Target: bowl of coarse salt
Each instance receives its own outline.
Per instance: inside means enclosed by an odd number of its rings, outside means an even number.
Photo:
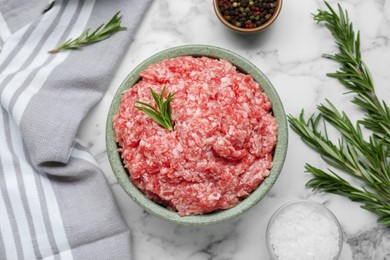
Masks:
[[[310,200],[296,200],[287,203],[279,208],[272,216],[267,227],[266,236],[267,247],[272,259],[283,260],[310,260],[314,259],[321,260],[333,260],[338,259],[341,251],[343,240],[341,227],[338,221],[332,212],[323,205],[317,202]]]

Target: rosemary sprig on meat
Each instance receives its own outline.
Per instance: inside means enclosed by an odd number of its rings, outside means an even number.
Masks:
[[[362,207],[379,215],[378,222],[390,227],[390,111],[389,107],[384,101],[380,101],[376,95],[371,75],[361,56],[360,47],[360,35],[355,33],[347,13],[338,4],[338,13],[325,1],[328,10],[319,10],[314,16],[314,20],[325,25],[334,38],[339,49],[339,53],[332,55],[327,54],[323,56],[339,63],[341,68],[334,73],[326,74],[330,77],[335,78],[356,96],[350,101],[367,112],[362,119],[353,124],[346,113],[340,111],[329,101],[325,104],[318,105],[318,114],[312,116],[305,120],[303,110],[298,118],[289,115],[290,126],[301,138],[305,143],[321,155],[322,159],[331,166],[348,174],[358,180],[359,185],[352,184],[330,169],[326,172],[309,164],[305,166],[306,171],[314,176],[305,186],[318,190],[338,194],[362,203]],[[326,124],[330,124],[341,133],[341,137],[336,144],[329,139],[326,129]],[[362,132],[362,126],[371,132],[369,138],[365,139]],[[324,123],[325,129],[323,133],[317,129],[320,122]]]
[[[150,91],[157,106],[157,108],[151,104],[141,101],[135,101],[139,104],[144,106],[134,106],[138,109],[142,111],[160,125],[169,131],[173,131],[173,125],[171,113],[171,108],[170,103],[173,99],[174,94],[169,92],[167,98],[164,102],[164,96],[166,89],[165,85],[161,92],[159,96],[151,87]]]
[[[98,42],[104,40],[108,38],[113,34],[118,31],[126,30],[127,28],[121,26],[121,18],[120,12],[117,12],[106,24],[102,24],[94,31],[90,34],[91,28],[86,29],[80,36],[74,39],[70,38],[63,43],[58,46],[54,49],[49,51],[50,55],[61,51],[79,49],[84,46]]]

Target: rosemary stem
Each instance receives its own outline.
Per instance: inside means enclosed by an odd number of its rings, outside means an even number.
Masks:
[[[313,178],[305,185],[317,190],[334,193],[347,197],[362,204],[362,208],[378,214],[378,222],[390,227],[390,107],[384,102],[379,99],[375,91],[371,74],[361,58],[360,47],[360,33],[355,34],[347,13],[338,4],[338,13],[325,1],[328,11],[318,10],[313,19],[319,23],[323,22],[332,35],[339,49],[339,53],[332,55],[327,54],[323,56],[340,64],[340,70],[333,73],[326,74],[330,77],[338,79],[340,83],[350,90],[349,93],[357,94],[351,102],[367,111],[364,117],[354,125],[344,112],[339,112],[333,104],[328,101],[327,105],[321,105],[317,107],[319,112],[317,116],[311,116],[309,120],[305,120],[302,112],[298,118],[289,115],[288,119],[292,130],[296,132],[306,144],[320,154],[323,160],[334,168],[349,174],[360,182],[362,186],[359,188],[345,180],[330,169],[327,172],[309,165],[305,167],[307,172],[311,173]],[[323,134],[316,128],[320,120],[331,125],[342,134],[337,146],[329,139],[327,133]],[[369,139],[365,141],[361,129],[361,125],[371,132]]]

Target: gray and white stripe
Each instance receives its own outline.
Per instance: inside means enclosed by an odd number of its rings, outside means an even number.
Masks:
[[[6,132],[10,132],[6,129],[8,121],[6,117],[6,113],[1,108],[0,119],[0,123],[4,130],[0,132],[0,142],[3,144],[0,149],[1,167],[1,173],[0,177],[1,183],[1,191],[3,199],[5,203],[3,204],[5,208],[0,208],[0,212],[7,212],[8,217],[10,220],[10,225],[13,239],[4,241],[9,252],[11,252],[19,257],[23,257],[26,255],[33,255],[30,232],[28,228],[27,221],[25,216],[16,178],[16,170],[14,166],[14,159],[10,150],[9,143],[7,140]],[[6,236],[11,238],[11,234],[7,232]],[[1,219],[0,222],[7,221],[6,219]],[[26,234],[22,237],[18,234]],[[28,243],[23,247],[23,243]]]
[[[17,73],[21,73],[24,71],[19,71],[22,69],[23,65],[30,56],[33,50],[38,47],[39,48],[38,44],[43,37],[44,33],[51,27],[59,12],[63,6],[60,0],[59,4],[54,7],[52,12],[49,12],[44,15],[37,25],[33,25],[29,26],[32,31],[28,38],[23,41],[21,46],[17,49],[11,47],[8,52],[5,52],[8,45],[16,44],[19,42],[14,42],[13,38],[5,44],[4,49],[1,53],[3,57],[9,57],[13,58],[5,63],[6,59],[0,59],[0,66],[6,65],[6,67],[2,72],[0,76],[0,83],[9,75]]]
[[[1,51],[3,43],[4,42],[11,36],[11,32],[1,12],[0,13],[0,51]],[[0,245],[1,247],[1,243]]]
[[[0,38],[4,41],[5,41],[11,36],[11,32],[1,12],[0,13],[0,29],[1,27],[0,34]]]
[[[6,191],[6,185],[4,181],[0,181],[0,228],[2,235],[2,243],[4,246],[4,255],[7,259],[11,259],[11,257],[18,256],[16,248],[21,246],[20,239],[16,240],[15,238],[14,231],[12,231],[16,229],[15,219],[12,214],[10,207],[11,204],[8,193]],[[5,145],[0,145],[0,169],[2,173],[9,170],[10,166],[7,165],[7,158],[3,156],[8,152]],[[0,141],[2,144],[6,144],[6,139],[4,131],[0,131]],[[3,113],[0,113],[0,126],[4,125]]]
[[[2,198],[0,203],[1,223],[9,224],[1,228],[2,240],[7,258],[11,259],[15,257],[22,259],[37,258],[54,259],[54,254],[58,253],[61,259],[72,259],[72,255],[62,222],[61,216],[56,197],[47,176],[38,174],[27,161],[20,136],[19,130],[15,124],[14,120],[20,121],[21,116],[28,103],[27,99],[34,95],[30,91],[20,103],[19,118],[10,119],[3,109],[0,126],[6,130],[1,136],[1,143],[8,145],[2,147],[0,156],[3,162],[1,171],[9,202],[8,209]],[[77,5],[66,2],[58,3],[48,15],[44,16],[18,50],[13,50],[5,47],[1,53],[3,58],[0,62],[8,62],[7,66],[0,76],[1,88],[1,101],[3,108],[9,108],[9,102],[15,98],[15,93],[25,93],[18,90],[24,86],[25,80],[36,68],[42,67],[45,61],[43,57],[48,58],[44,53],[49,48],[56,45],[62,39],[69,37],[68,27],[73,26],[71,34],[80,33],[84,29],[92,11],[95,1],[82,1]],[[50,244],[44,217],[43,218],[41,202],[46,202],[46,205],[50,226],[53,233],[50,237],[55,239]],[[66,58],[66,54],[53,62],[45,65],[47,75]],[[8,41],[16,47],[26,34],[21,34],[14,38],[16,42]],[[29,86],[42,86],[45,82],[40,77],[40,83],[32,82]],[[39,176],[40,183],[39,188],[43,189],[38,193],[35,176]],[[58,252],[52,252],[51,244],[54,244]],[[15,219],[14,224],[7,223],[10,219]],[[40,199],[38,195],[44,195],[44,199]],[[14,234],[19,235],[16,242]],[[12,218],[5,213],[11,212]],[[31,31],[31,25],[30,30],[25,28],[24,32]],[[10,62],[7,57],[13,57]],[[13,226],[13,230],[9,229]]]
[[[1,31],[0,38],[5,41],[0,53],[0,238],[0,259],[93,259],[97,257],[109,259],[121,259],[130,257],[129,248],[130,238],[128,229],[120,216],[109,187],[94,159],[83,146],[74,140],[78,125],[88,111],[103,95],[105,88],[129,43],[136,26],[149,3],[144,0],[118,0],[113,2],[100,0],[57,0],[50,10],[12,34],[8,31]],[[124,21],[129,29],[111,38],[111,44],[116,43],[117,48],[108,54],[104,52],[108,45],[104,41],[79,53],[65,52],[50,56],[47,51],[67,39],[79,35],[89,26],[99,24],[106,21],[119,9],[128,16]],[[75,70],[73,65],[80,66],[83,74],[72,74],[64,77],[64,72]],[[7,25],[2,16],[0,2],[0,29]],[[57,107],[56,102],[57,95],[61,95],[62,107]],[[110,248],[110,244],[116,244],[120,248]],[[65,114],[70,110],[77,113],[69,115]],[[97,56],[92,50],[102,54]]]
[[[29,102],[32,96],[39,91],[42,86],[53,70],[65,60],[69,56],[69,51],[64,53],[60,53],[56,55],[46,65],[41,67],[37,72],[35,76],[27,86],[25,90],[19,96],[15,103],[14,108],[11,112],[19,124],[24,111],[26,106]],[[73,25],[73,27],[68,35],[64,37],[60,37],[56,39],[58,41],[54,41],[55,37],[53,36],[50,37],[51,41],[48,41],[44,44],[41,50],[42,57],[43,55],[49,49],[59,44],[58,43],[62,40],[81,34],[85,29],[86,24],[90,17],[93,7],[95,3],[95,0],[89,0],[84,2],[80,9],[75,10],[80,12],[76,15],[77,18]],[[68,17],[64,16],[64,19],[59,23],[67,21]]]

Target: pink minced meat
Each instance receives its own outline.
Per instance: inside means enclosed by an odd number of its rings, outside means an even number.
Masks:
[[[151,199],[168,207],[182,216],[207,213],[233,207],[255,190],[268,174],[272,164],[272,155],[277,139],[277,123],[271,112],[271,103],[258,84],[251,76],[240,73],[233,65],[225,60],[220,60],[204,57],[197,58],[186,56],[166,60],[152,65],[141,73],[142,80],[124,93],[119,110],[113,121],[113,126],[124,164],[127,168],[132,182]],[[170,92],[175,93],[171,106],[174,131],[169,132],[135,107],[137,100],[155,104],[150,93],[150,87],[159,94],[165,85],[167,89],[166,96]]]

